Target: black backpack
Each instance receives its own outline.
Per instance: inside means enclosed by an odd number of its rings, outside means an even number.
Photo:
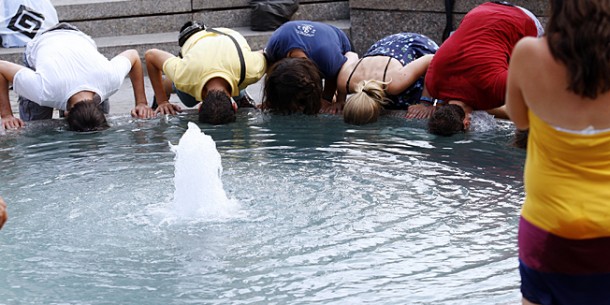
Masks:
[[[284,23],[290,20],[298,9],[299,5],[299,0],[251,0],[250,5],[252,9],[251,14],[251,30],[256,31],[271,31],[276,29]]]

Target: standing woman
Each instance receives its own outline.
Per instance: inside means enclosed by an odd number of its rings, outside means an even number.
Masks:
[[[544,38],[524,38],[514,48],[509,69],[507,89],[507,112],[519,130],[529,130],[524,177],[526,195],[519,226],[519,256],[523,304],[609,304],[610,300],[610,189],[610,51],[610,6],[607,0],[551,0],[551,12]]]
[[[355,56],[348,56],[348,60],[342,67],[338,76],[338,96],[354,93],[347,100],[343,109],[344,122],[360,125],[375,122],[384,108],[391,109],[406,109],[411,105],[418,103],[424,89],[424,76],[434,54],[439,47],[436,43],[424,35],[412,33],[398,33],[383,38],[371,46],[360,60]]]

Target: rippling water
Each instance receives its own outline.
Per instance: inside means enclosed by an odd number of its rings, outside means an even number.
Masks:
[[[32,124],[25,130],[0,135],[0,192],[9,205],[10,219],[0,234],[0,304],[512,304],[520,301],[516,238],[519,209],[523,195],[521,174],[525,152],[508,146],[513,127],[501,122],[493,131],[439,138],[426,134],[422,123],[390,118],[363,127],[347,126],[336,116],[266,116],[251,112],[240,112],[237,123],[221,126],[199,125],[215,141],[225,169],[222,178],[228,197],[239,201],[240,211],[228,219],[183,220],[166,217],[173,198],[174,155],[166,142],[177,144],[193,114],[136,122],[127,117],[114,117],[111,129],[100,133],[80,134],[65,131],[60,123]]]

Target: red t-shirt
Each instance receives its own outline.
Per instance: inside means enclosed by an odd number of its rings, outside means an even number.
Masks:
[[[537,30],[535,22],[519,8],[495,3],[485,3],[471,10],[464,18],[457,30],[443,43],[434,56],[426,74],[425,85],[432,97],[446,101],[457,100],[461,101],[477,110],[483,110],[495,108],[504,105],[505,99],[507,74],[510,55],[515,44],[522,38],[526,36],[537,36]]]

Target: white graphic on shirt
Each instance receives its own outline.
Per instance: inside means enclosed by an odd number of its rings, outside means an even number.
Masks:
[[[309,37],[313,37],[315,34],[316,30],[313,25],[307,24],[300,24],[302,25],[298,25],[296,29],[297,33],[297,34]]]

